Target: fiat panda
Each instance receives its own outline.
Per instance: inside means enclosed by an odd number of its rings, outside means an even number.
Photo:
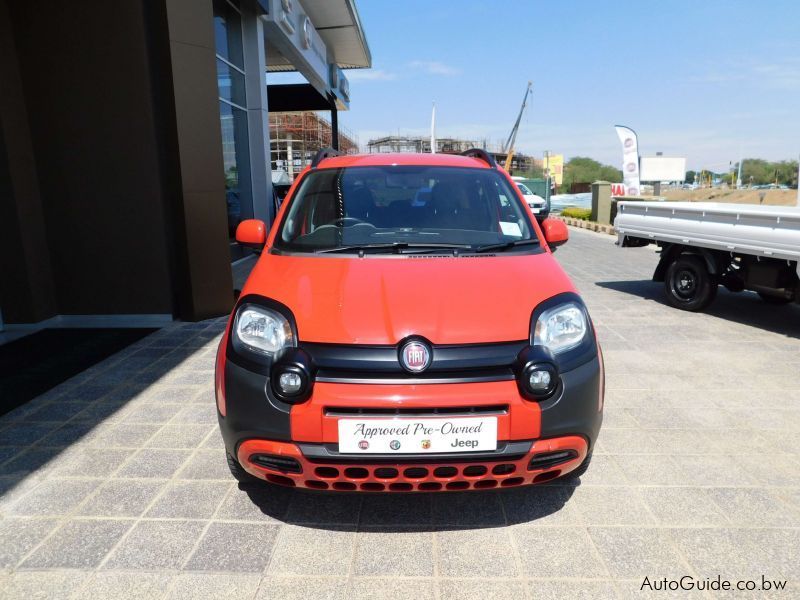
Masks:
[[[377,492],[416,492],[506,488],[544,482],[586,470],[602,421],[604,382],[602,355],[587,308],[552,253],[568,239],[563,222],[549,218],[538,224],[506,172],[482,149],[460,154],[382,154],[342,156],[323,150],[293,184],[269,232],[262,221],[246,220],[237,227],[236,240],[261,254],[236,302],[218,350],[215,373],[218,416],[232,474],[239,479],[256,478],[280,485],[318,490]]]

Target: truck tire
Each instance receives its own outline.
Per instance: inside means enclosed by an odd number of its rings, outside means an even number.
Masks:
[[[757,292],[761,299],[767,303],[773,305],[783,305],[791,303],[795,301],[795,297],[776,296],[765,294],[761,292]]]
[[[669,304],[680,309],[695,312],[704,310],[716,297],[718,285],[714,277],[710,274],[703,258],[696,256],[683,254],[677,257],[667,268],[664,282],[666,297]]]

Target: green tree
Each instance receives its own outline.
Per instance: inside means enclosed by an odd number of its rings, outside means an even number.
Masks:
[[[761,159],[747,158],[742,161],[742,183],[746,185],[753,183],[754,185],[775,183],[787,185],[795,185],[797,179],[798,161],[785,161],[772,162]],[[736,166],[738,170],[738,162]]]
[[[622,171],[612,166],[606,165],[587,157],[573,157],[564,165],[563,183],[562,188],[567,191],[573,183],[589,183],[600,180],[612,182],[622,182]]]

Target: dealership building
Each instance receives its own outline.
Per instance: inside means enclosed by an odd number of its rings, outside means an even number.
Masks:
[[[255,218],[271,221],[274,217],[270,164],[269,112],[325,111],[331,125],[333,146],[337,144],[338,112],[349,108],[349,89],[345,69],[371,67],[371,57],[354,0],[149,0],[57,2],[44,0],[0,0],[0,331],[22,324],[88,326],[158,325],[175,319],[195,320],[226,314],[233,302],[232,264],[239,256],[231,238],[240,219]],[[298,71],[305,83],[271,84],[271,76],[280,71]]]

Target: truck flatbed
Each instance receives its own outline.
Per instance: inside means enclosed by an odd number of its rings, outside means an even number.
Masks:
[[[800,258],[800,208],[792,207],[712,203],[670,202],[624,202],[618,202],[618,210],[614,225],[619,237],[620,245],[625,245],[624,240],[629,237],[681,244],[731,252],[796,261]]]
[[[655,243],[660,247],[660,259],[653,276],[654,281],[663,282],[668,302],[678,308],[693,311],[702,310],[712,302],[720,284],[733,292],[748,290],[756,291],[769,304],[786,304],[800,301],[800,207],[791,207],[714,203],[622,201],[618,203],[615,225],[619,247],[640,247]]]

